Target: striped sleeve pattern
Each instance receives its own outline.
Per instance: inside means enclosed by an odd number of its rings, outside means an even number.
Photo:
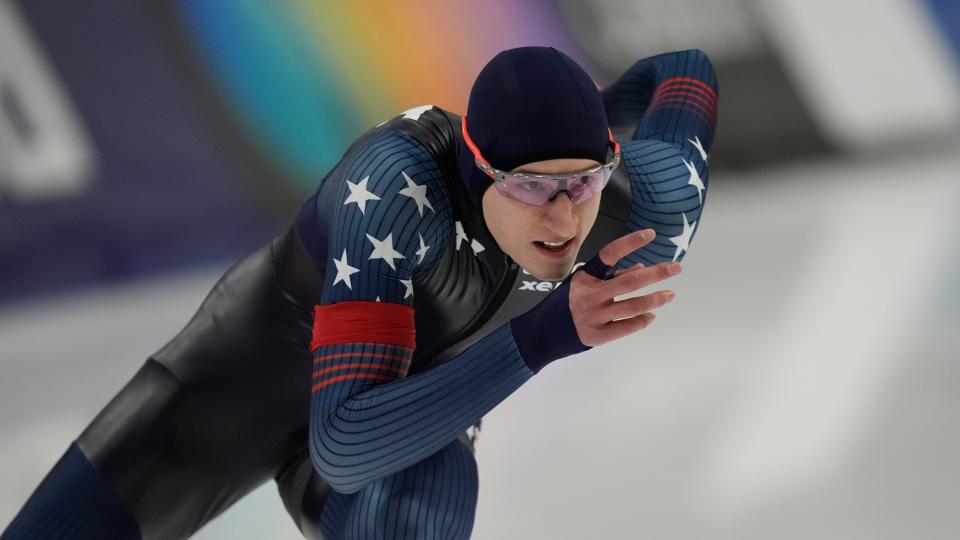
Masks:
[[[470,449],[455,441],[422,461],[393,475],[387,476],[357,494],[343,494],[335,492],[326,498],[319,525],[324,539],[352,539],[375,538],[404,539],[436,538],[447,540],[465,540],[470,538],[477,503],[478,479],[476,466]]]
[[[355,343],[351,344],[327,346],[323,347],[323,352],[316,355],[314,363],[312,394],[327,387],[346,380],[369,381],[374,384],[388,381],[404,377],[409,370],[413,349],[381,343]]]
[[[637,126],[633,139],[622,144],[623,162],[631,179],[632,203],[627,230],[653,228],[657,233],[656,239],[640,250],[631,254],[618,264],[622,268],[639,262],[647,265],[682,260],[688,250],[699,224],[709,182],[708,155],[713,142],[719,108],[718,83],[710,61],[701,50],[688,50],[657,55],[637,62],[615,83],[602,92],[610,124],[616,127]]]
[[[603,90],[602,95],[610,125],[619,128],[637,126],[633,140],[658,140],[680,145],[691,139],[698,139],[707,152],[712,145],[719,107],[719,86],[711,63],[703,51],[695,49],[662,54],[638,61],[613,84]]]
[[[314,465],[326,481],[339,493],[354,493],[370,483],[418,463],[444,447],[533,376],[520,356],[508,325],[504,325],[448,362],[414,376],[397,379],[389,383],[353,378],[331,384],[313,395],[310,449]],[[331,354],[344,350],[356,352],[363,350],[397,352],[391,348],[355,344],[329,348]]]
[[[442,449],[533,375],[522,359],[509,328],[505,325],[445,364],[414,376],[407,376],[415,348],[415,331],[429,332],[430,328],[413,328],[416,293],[413,286],[414,277],[429,270],[444,250],[454,225],[441,174],[426,149],[405,133],[389,131],[371,138],[348,157],[328,176],[327,182],[339,182],[323,192],[336,197],[334,215],[312,221],[329,223],[326,251],[328,259],[322,301],[315,311],[313,351],[315,360],[312,387],[309,449],[315,469],[338,493],[354,493],[380,479],[416,464]]]
[[[658,234],[653,241],[621,260],[617,267],[624,268],[637,263],[648,265],[683,260],[699,224],[709,178],[709,171],[704,162],[694,156],[695,149],[682,150],[673,145],[658,141],[630,141],[622,146],[624,164],[628,169],[631,180],[632,202],[627,227],[629,231],[651,228]]]

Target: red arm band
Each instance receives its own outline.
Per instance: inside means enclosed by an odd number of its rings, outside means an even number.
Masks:
[[[351,301],[315,307],[313,333],[313,338],[310,349],[311,353],[321,346],[348,343],[384,343],[415,350],[415,340],[414,308],[406,305],[388,302]]]

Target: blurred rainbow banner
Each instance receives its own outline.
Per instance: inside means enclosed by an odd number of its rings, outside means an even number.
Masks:
[[[473,79],[488,60],[505,48],[545,44],[565,51],[599,79],[600,75],[590,56],[623,51],[625,69],[630,59],[665,47],[634,23],[643,16],[672,34],[685,30],[684,45],[714,35],[687,22],[701,4],[676,0],[637,3],[555,0],[417,0],[408,2],[361,0],[346,2],[311,0],[163,0],[133,3],[115,0],[82,3],[51,0],[0,1],[0,303],[42,292],[237,257],[264,242],[288,224],[296,207],[362,132],[409,108],[429,103],[463,113]],[[778,156],[775,150],[816,147],[816,125],[804,122],[802,105],[781,99],[781,110],[797,110],[793,116],[774,116],[767,130],[748,131],[762,122],[728,122],[718,160],[739,153],[744,164],[756,163],[758,156]],[[795,94],[773,58],[762,54],[753,59],[736,58],[724,75],[728,119],[746,118],[753,112],[751,100],[757,81],[782,80],[777,97]],[[960,13],[954,0],[924,0],[932,32],[942,33],[960,55]],[[805,129],[783,130],[777,118],[787,118]],[[705,15],[704,29],[712,28],[713,20]],[[621,22],[618,33],[610,21]]]
[[[552,2],[545,0],[518,1],[498,0],[483,2],[428,0],[414,2],[362,1],[345,2],[229,0],[179,0],[176,4],[182,24],[225,99],[240,120],[244,130],[265,148],[281,167],[304,188],[313,190],[317,178],[334,164],[350,142],[363,131],[408,108],[428,103],[462,113],[474,77],[486,62],[500,50],[523,45],[554,45],[580,61],[586,62]]]
[[[301,0],[165,0],[141,3],[106,0],[85,4],[41,0],[0,2],[0,140],[0,303],[88,283],[124,279],[188,265],[234,259],[260,245],[287,226],[295,210],[360,133],[411,107],[429,103],[461,113],[476,73],[500,50],[521,45],[551,45],[585,61],[551,0],[507,1],[328,2]]]

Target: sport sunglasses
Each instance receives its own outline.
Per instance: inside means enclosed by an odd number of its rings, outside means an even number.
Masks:
[[[462,131],[465,143],[474,155],[476,165],[486,174],[494,180],[494,185],[501,194],[518,201],[538,207],[544,206],[561,192],[566,191],[574,204],[585,202],[602,191],[620,162],[621,156],[619,144],[613,139],[612,132],[608,129],[611,157],[607,163],[595,166],[581,171],[557,175],[502,171],[492,167],[481,154],[469,135],[467,128],[466,116],[462,116]]]

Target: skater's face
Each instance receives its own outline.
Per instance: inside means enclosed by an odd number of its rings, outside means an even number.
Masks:
[[[596,220],[602,193],[578,204],[572,203],[568,193],[562,191],[551,201],[541,207],[533,206],[505,196],[492,186],[484,192],[482,201],[483,213],[487,225],[500,249],[536,278],[544,280],[560,280],[571,270],[584,240]],[[519,166],[511,172],[524,172],[542,174],[562,174],[580,171],[598,165],[597,160],[565,158],[533,162]],[[551,247],[544,243],[564,243],[558,247]]]

